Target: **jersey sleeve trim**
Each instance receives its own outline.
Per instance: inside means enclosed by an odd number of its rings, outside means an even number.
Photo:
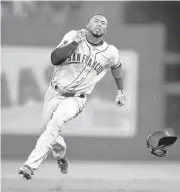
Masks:
[[[122,63],[120,62],[115,66],[110,67],[114,69],[121,67],[122,65]]]

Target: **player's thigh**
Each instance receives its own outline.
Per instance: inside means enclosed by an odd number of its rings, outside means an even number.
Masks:
[[[66,98],[60,103],[59,103],[56,109],[53,114],[52,120],[61,121],[65,122],[74,117],[78,112],[79,111],[78,106],[76,100],[75,100],[71,98]]]
[[[42,111],[41,118],[41,125],[42,127],[46,125],[47,123],[51,118],[54,111],[58,105],[61,101],[61,100],[58,96],[58,95],[52,87],[50,86],[47,91],[45,95]]]
[[[61,101],[58,105],[56,109],[53,114],[52,119],[53,120],[57,123],[57,122],[61,124],[62,123],[66,122],[71,119],[75,117],[81,112],[85,105],[85,100],[74,97],[70,97],[68,98],[67,98]]]

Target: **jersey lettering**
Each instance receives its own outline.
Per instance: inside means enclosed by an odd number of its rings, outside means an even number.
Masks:
[[[102,64],[101,64],[95,60],[91,57],[88,56],[84,54],[83,55],[80,53],[73,53],[69,58],[68,56],[67,61],[70,63],[76,62],[83,63],[91,68],[93,68],[95,71],[96,69],[97,75],[101,72],[103,71],[103,67]]]
[[[72,55],[67,58],[63,65],[56,66],[54,72],[53,80],[57,83],[59,87],[68,91],[79,91],[86,92],[88,95],[93,90],[95,85],[105,74],[110,67],[114,67],[118,66],[119,56],[118,50],[113,46],[110,46],[105,42],[101,45],[94,47],[89,44],[86,40],[82,40],[84,41],[80,42],[75,50]],[[67,34],[62,41],[63,46],[66,42],[67,42],[71,43],[76,35],[77,35],[75,31],[72,31]]]

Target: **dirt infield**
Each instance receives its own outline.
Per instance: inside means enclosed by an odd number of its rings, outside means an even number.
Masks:
[[[2,172],[1,175],[1,186],[2,192],[180,192],[180,163],[174,162],[161,162],[155,163],[147,162],[129,163],[123,162],[117,163],[111,162],[107,163],[103,162],[70,162],[69,173],[65,178],[63,178],[55,162],[45,161],[41,166],[36,172],[32,180],[27,181],[20,177],[17,173],[19,167],[23,162],[2,162],[1,167]]]

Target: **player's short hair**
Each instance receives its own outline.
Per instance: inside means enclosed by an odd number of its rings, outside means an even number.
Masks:
[[[105,15],[104,15],[100,13],[97,13],[93,15],[93,17],[98,15],[101,16],[105,17],[106,19]]]
[[[100,13],[97,13],[93,15],[89,20],[89,23],[93,17],[98,16],[102,16],[106,18],[107,21],[107,17],[104,15]]]

